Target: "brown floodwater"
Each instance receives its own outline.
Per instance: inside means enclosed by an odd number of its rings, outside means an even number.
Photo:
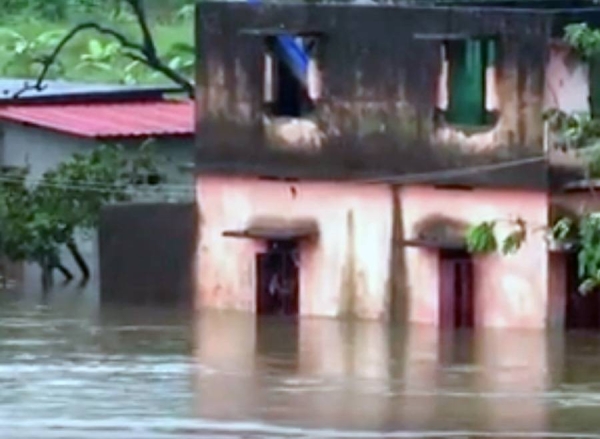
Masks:
[[[243,314],[210,312],[194,316],[182,310],[126,306],[100,306],[93,294],[64,290],[47,297],[6,292],[0,299],[0,438],[5,439],[74,439],[321,438],[481,437],[494,438],[557,437],[600,438],[600,335],[592,333],[546,333],[538,331],[479,331],[443,335],[427,327],[398,328],[378,323],[354,323],[320,319],[291,320],[281,319],[259,319]]]

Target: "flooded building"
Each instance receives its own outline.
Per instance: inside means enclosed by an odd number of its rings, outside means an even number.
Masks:
[[[563,40],[565,25],[600,19],[600,10],[581,2],[497,1],[410,5],[405,2],[354,4],[343,2],[275,2],[209,1],[198,5],[199,105],[196,194],[199,213],[196,298],[198,307],[310,316],[394,319],[439,326],[542,327],[564,325],[573,288],[571,254],[551,245],[546,233],[561,208],[575,209],[587,202],[588,193],[566,191],[585,178],[585,167],[570,149],[560,148],[544,115],[548,110],[589,111],[594,104],[594,84],[588,63]],[[498,234],[526,236],[517,252],[510,254],[468,252],[466,230],[485,221],[497,223]]]

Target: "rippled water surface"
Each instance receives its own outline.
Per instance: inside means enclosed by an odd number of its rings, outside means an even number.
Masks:
[[[257,321],[251,316],[226,313],[207,313],[193,317],[184,311],[134,307],[101,307],[84,294],[56,292],[49,300],[13,294],[0,298],[0,438],[5,439],[143,439],[296,437],[355,438],[388,437],[600,437],[600,335],[581,333],[567,335],[528,331],[459,333],[442,337],[433,329],[415,327],[401,330],[374,323],[353,324],[326,320],[304,320],[297,322],[274,319]]]

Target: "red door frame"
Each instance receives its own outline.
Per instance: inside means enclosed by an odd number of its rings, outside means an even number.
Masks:
[[[439,260],[439,324],[441,328],[446,329],[471,328],[475,326],[476,307],[473,284],[473,266],[472,259],[466,251],[457,251],[441,250]]]
[[[566,297],[565,326],[567,330],[573,329],[586,330],[596,330],[600,329],[600,291],[596,290],[583,295],[579,292],[579,282],[577,253],[565,252],[563,256],[564,260],[566,277]]]

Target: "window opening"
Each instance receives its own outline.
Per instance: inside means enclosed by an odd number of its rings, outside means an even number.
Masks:
[[[318,72],[315,50],[316,42],[314,37],[308,37],[296,36],[292,38],[288,37],[284,39],[280,36],[268,37],[266,42],[264,96],[268,114],[277,117],[304,117],[315,109],[315,100],[319,98],[320,84],[320,76]],[[287,51],[295,51],[299,51],[293,56],[288,56]]]
[[[487,76],[486,71],[488,67],[493,67],[496,62],[497,42],[493,39],[486,39],[447,41],[444,46],[446,59],[448,63],[448,91],[449,99],[446,120],[451,123],[466,125],[485,125],[491,123],[492,115],[486,110],[486,93],[491,84],[487,84]]]

